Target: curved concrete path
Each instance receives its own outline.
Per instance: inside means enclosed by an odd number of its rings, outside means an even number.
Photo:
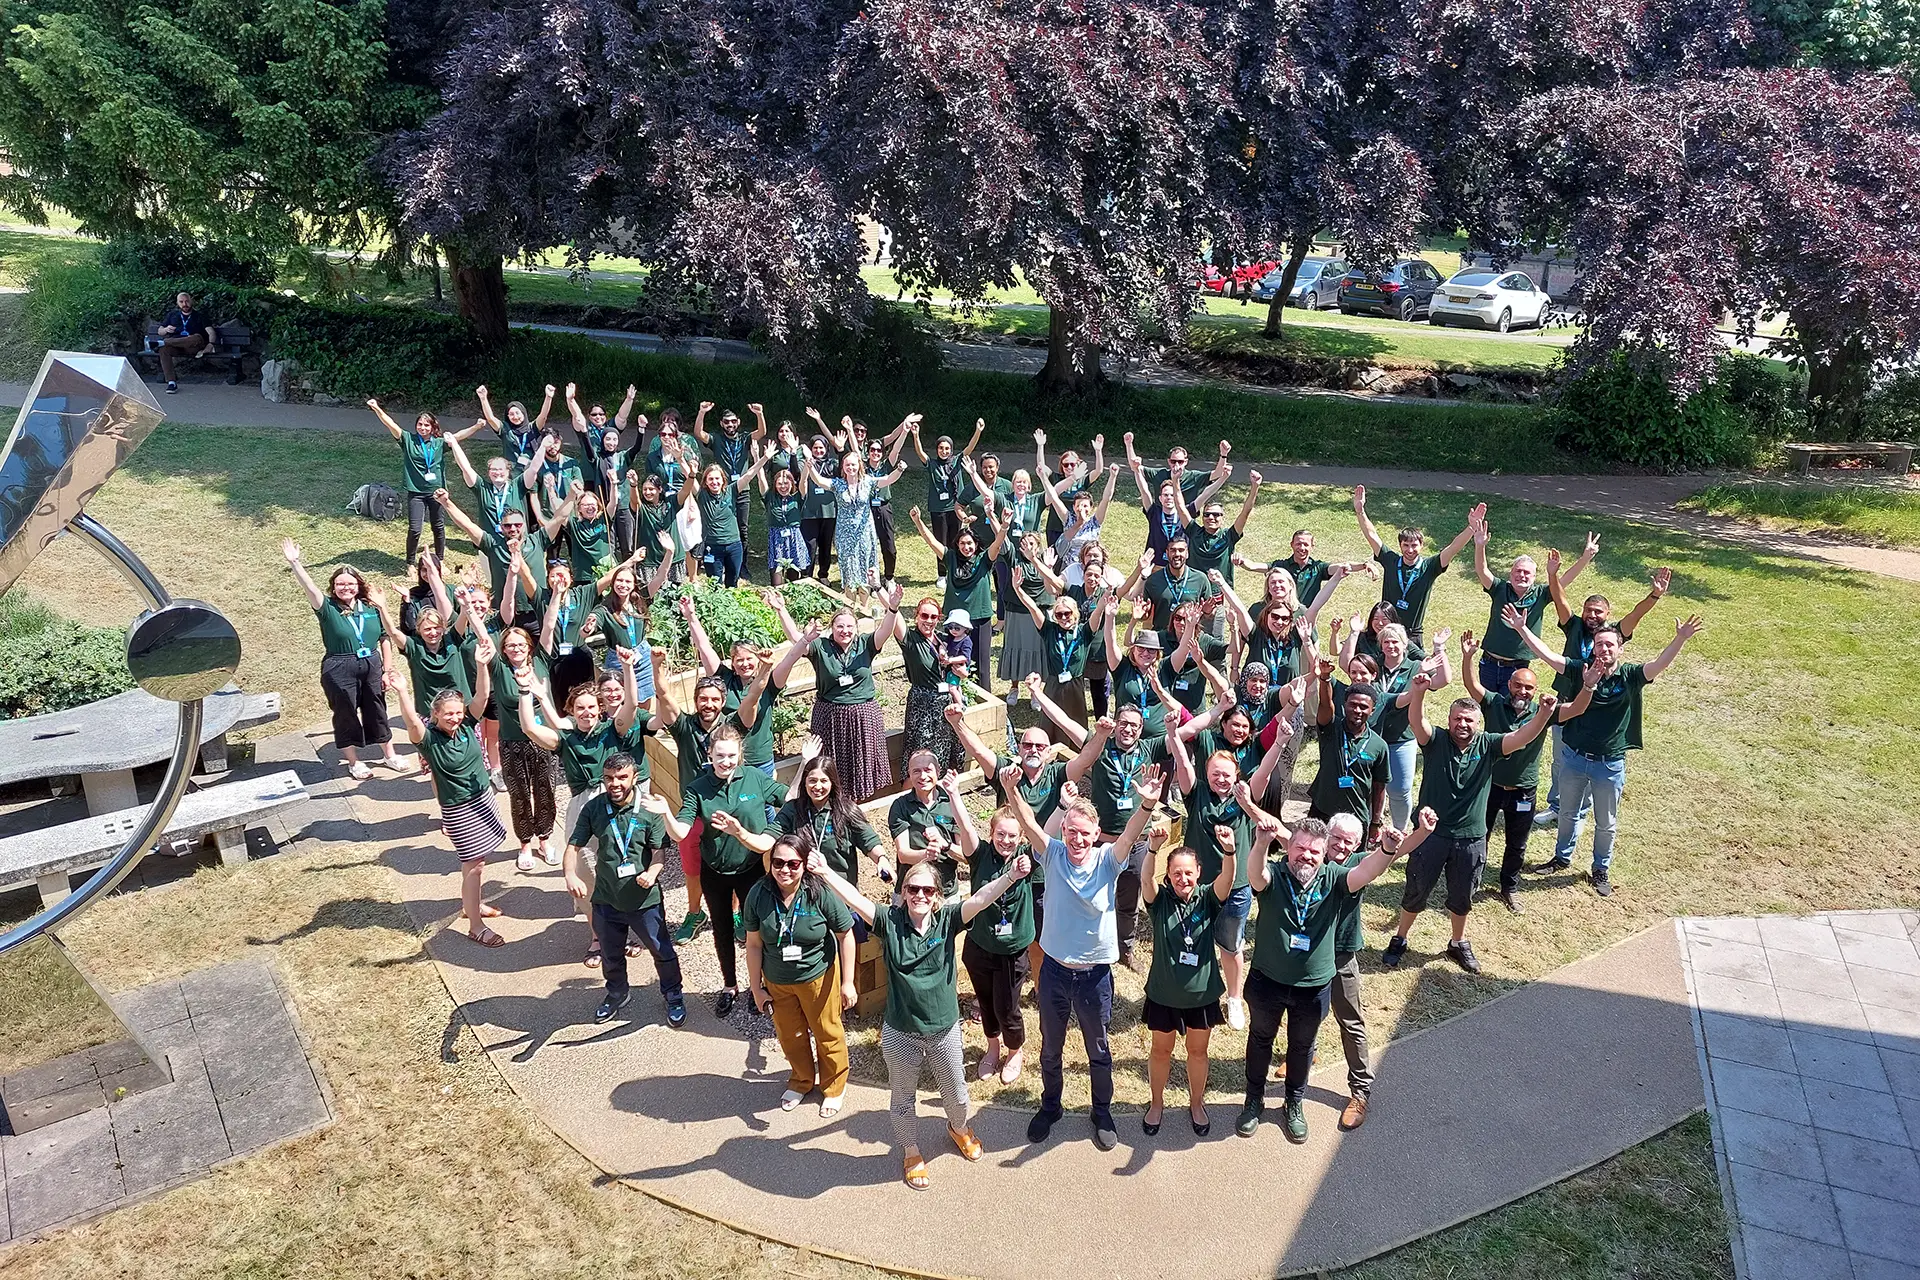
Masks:
[[[923,1149],[931,1154],[932,1192],[916,1194],[901,1184],[883,1088],[855,1083],[839,1117],[824,1122],[810,1103],[789,1114],[776,1108],[786,1071],[776,1043],[714,1018],[711,943],[705,934],[682,956],[690,977],[688,1026],[668,1030],[649,960],[634,960],[634,998],[619,1020],[592,1025],[601,979],[578,963],[586,938],[555,869],[521,877],[502,856],[487,871],[507,947],[488,951],[443,928],[457,909],[458,873],[432,818],[427,784],[377,769],[373,780],[350,789],[335,775],[314,790],[345,802],[361,839],[380,843],[442,978],[497,1067],[538,1116],[607,1173],[683,1208],[755,1234],[903,1272],[1045,1278],[1060,1272],[1158,1278],[1176,1247],[1193,1273],[1225,1277],[1309,1272],[1351,1263],[1470,1218],[1593,1165],[1668,1127],[1704,1105],[1676,936],[1663,925],[1454,1019],[1378,1049],[1373,1112],[1356,1134],[1337,1132],[1345,1069],[1338,1061],[1316,1076],[1309,1097],[1310,1142],[1291,1148],[1272,1122],[1250,1141],[1232,1136],[1233,1105],[1215,1101],[1213,1136],[1197,1141],[1174,1108],[1158,1138],[1144,1138],[1135,1115],[1121,1116],[1119,1149],[1098,1152],[1083,1114],[1069,1114],[1046,1145],[1025,1143],[1027,1112],[988,1107],[976,1121],[987,1159],[970,1166],[951,1150],[933,1100],[922,1097]],[[324,728],[262,743],[263,760],[334,759]]]

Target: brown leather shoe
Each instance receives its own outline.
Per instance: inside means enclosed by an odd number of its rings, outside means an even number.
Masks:
[[[1343,1110],[1338,1127],[1343,1131],[1351,1131],[1359,1128],[1364,1121],[1368,1108],[1368,1100],[1364,1094],[1351,1097]]]

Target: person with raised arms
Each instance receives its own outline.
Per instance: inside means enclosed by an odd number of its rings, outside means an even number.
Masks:
[[[930,1176],[920,1150],[916,1112],[918,1083],[924,1067],[931,1065],[946,1115],[949,1138],[966,1161],[978,1161],[985,1152],[972,1132],[963,1054],[964,1040],[958,999],[956,942],[962,930],[1010,889],[1030,868],[1026,858],[1017,858],[996,879],[978,886],[966,900],[948,904],[935,868],[924,862],[904,867],[898,905],[878,905],[838,875],[818,851],[809,855],[808,866],[860,919],[868,922],[879,941],[888,980],[881,1034],[881,1051],[888,1068],[891,1096],[890,1113],[908,1187],[927,1190]]]
[[[1220,1005],[1225,986],[1215,948],[1209,945],[1220,910],[1234,891],[1236,853],[1228,842],[1214,880],[1202,883],[1199,855],[1190,847],[1180,846],[1167,857],[1165,882],[1159,875],[1160,840],[1150,833],[1142,883],[1152,937],[1152,959],[1147,978],[1142,1018],[1151,1033],[1149,1064],[1150,1103],[1142,1117],[1143,1132],[1150,1137],[1160,1132],[1176,1037],[1185,1039],[1190,1125],[1198,1138],[1211,1132],[1205,1104],[1211,1030],[1227,1019]]]
[[[712,912],[713,934],[723,987],[715,1005],[715,1015],[725,1020],[734,1009],[738,992],[735,940],[736,929],[745,923],[744,900],[764,874],[760,853],[739,837],[766,831],[772,814],[786,800],[786,787],[761,770],[741,764],[742,731],[727,723],[713,729],[708,742],[708,766],[684,792],[678,812],[666,815],[668,830],[677,841],[687,839],[698,821],[702,888]]]
[[[750,993],[756,1008],[771,1015],[790,1072],[779,1102],[782,1111],[793,1111],[817,1086],[821,1093],[820,1116],[831,1119],[841,1109],[850,1067],[842,1014],[856,1005],[854,919],[842,898],[805,870],[809,854],[815,852],[803,835],[782,834],[769,838],[766,874],[749,893],[742,913],[747,926],[745,953]]]
[[[1676,624],[1674,640],[1645,664],[1622,661],[1623,640],[1617,628],[1603,627],[1593,636],[1590,661],[1578,664],[1553,654],[1514,611],[1506,619],[1532,651],[1558,673],[1582,680],[1581,700],[1563,716],[1563,767],[1566,773],[1553,858],[1537,871],[1548,872],[1569,868],[1582,831],[1581,809],[1591,797],[1594,828],[1590,883],[1600,897],[1612,896],[1610,868],[1614,851],[1619,806],[1624,795],[1627,752],[1643,746],[1643,691],[1674,662],[1685,645],[1705,627],[1702,617],[1693,614]]]
[[[433,699],[443,690],[454,689],[465,699],[471,698],[475,679],[475,649],[486,628],[477,602],[465,598],[458,615],[436,562],[430,557],[421,558],[422,578],[432,591],[432,607],[416,611],[413,635],[400,630],[394,639],[409,673],[416,711],[427,718]],[[457,617],[461,636],[450,634]]]
[[[1387,819],[1388,745],[1373,727],[1380,691],[1370,683],[1339,684],[1334,681],[1335,662],[1330,658],[1319,658],[1307,697],[1318,749],[1318,767],[1309,787],[1309,816],[1325,822],[1344,812],[1363,825],[1368,844],[1376,843]]]
[[[594,1014],[595,1024],[609,1022],[629,999],[628,957],[636,952],[627,941],[630,933],[653,957],[670,1028],[683,1027],[686,1018],[680,964],[666,919],[659,879],[665,870],[671,841],[664,822],[665,800],[646,787],[633,755],[619,750],[606,756],[600,766],[600,786],[572,824],[566,850],[568,890],[579,900],[591,894],[593,929],[603,958],[604,997]],[[586,853],[595,851],[589,880]]]
[[[679,786],[683,798],[709,768],[711,737],[722,725],[733,728],[744,742],[750,736],[766,703],[762,695],[774,666],[757,660],[755,677],[732,712],[725,710],[727,683],[718,676],[704,676],[695,682],[692,711],[682,713],[674,703],[667,683],[658,685],[654,710],[647,727],[651,733],[668,732],[674,738]],[[688,831],[677,836],[689,907],[676,933],[676,942],[688,943],[707,922],[702,881],[702,823],[695,821]]]
[[[1514,915],[1522,910],[1517,898],[1537,794],[1539,758],[1551,735],[1543,733],[1514,754],[1503,756],[1495,763],[1485,816],[1489,833],[1497,816],[1504,824],[1504,847],[1497,889],[1498,900]],[[1509,670],[1505,690],[1497,692],[1481,684],[1481,673],[1487,669],[1484,661],[1476,664],[1475,655],[1479,647],[1472,631],[1461,634],[1462,674],[1468,696],[1479,703],[1487,731],[1502,734],[1524,725],[1542,710],[1536,700],[1537,678],[1528,666]],[[1559,726],[1560,713],[1550,716],[1550,728]]]
[[[745,547],[734,498],[735,492],[744,494],[754,475],[749,471],[730,479],[724,466],[718,462],[711,462],[696,472],[689,469],[675,502],[682,509],[692,507],[698,514],[702,530],[706,569],[729,587],[738,585],[745,570]]]
[[[634,668],[637,660],[632,650],[621,650],[622,691],[617,709],[603,706],[598,685],[589,679],[564,690],[564,710],[555,704],[545,686],[522,687],[519,705],[519,720],[529,740],[557,757],[571,795],[561,828],[572,834],[584,809],[601,790],[602,765],[614,755],[623,753],[643,762],[647,719],[638,718]],[[583,962],[590,968],[601,963],[597,928]],[[575,894],[576,915],[585,912],[586,894]],[[650,772],[642,765],[635,767],[639,780],[646,781]]]
[[[902,651],[907,686],[902,757],[908,759],[925,750],[933,757],[936,774],[959,766],[963,751],[944,713],[953,704],[945,683],[941,635],[942,614],[939,601],[929,596],[918,601],[910,624],[903,614],[896,613],[895,632]]]
[[[489,569],[491,610],[498,611],[504,604],[511,586],[531,598],[545,576],[549,547],[544,528],[521,507],[506,505],[499,510],[497,529],[484,528],[469,518],[459,507],[449,500],[441,503],[448,521],[456,526],[485,558]]]
[[[1246,1096],[1235,1127],[1238,1136],[1253,1137],[1262,1120],[1275,1043],[1284,1021],[1286,1033],[1283,1128],[1287,1141],[1300,1145],[1309,1138],[1304,1101],[1315,1041],[1331,1002],[1330,989],[1335,977],[1335,943],[1340,919],[1350,897],[1378,877],[1397,858],[1418,848],[1437,820],[1429,810],[1420,811],[1416,831],[1388,834],[1382,845],[1355,864],[1335,865],[1327,859],[1328,830],[1318,819],[1306,818],[1288,830],[1274,817],[1262,818],[1250,856],[1249,882],[1259,903],[1247,995],[1251,1016],[1246,1045]],[[1277,869],[1270,857],[1274,841],[1285,837],[1285,853]]]
[[[917,531],[932,552],[946,586],[942,614],[949,615],[956,610],[964,610],[973,626],[975,680],[984,688],[991,689],[991,650],[994,616],[992,597],[992,566],[1004,548],[1007,534],[1006,526],[989,507],[986,517],[994,532],[991,544],[983,549],[972,529],[962,529],[951,543],[941,541],[930,529],[916,506],[909,513]]]
[[[976,997],[986,1046],[977,1071],[981,1081],[997,1078],[1004,1084],[1016,1083],[1023,1071],[1026,1030],[1021,1005],[1023,988],[1030,975],[1030,957],[1037,935],[1034,875],[1019,876],[972,921],[960,955]],[[1032,865],[1033,849],[1022,841],[1022,827],[1013,809],[1003,804],[989,818],[989,840],[983,843],[953,777],[950,794],[958,818],[959,852],[969,863],[969,885],[980,886],[998,881],[1017,861]],[[1021,769],[1010,765],[1006,771],[1017,789]],[[995,777],[997,787],[1011,785]]]
[[[742,841],[764,853],[771,850],[775,833],[800,837],[808,849],[820,851],[837,873],[857,888],[862,882],[860,859],[862,854],[873,860],[883,879],[891,881],[892,875],[883,840],[841,784],[837,767],[817,736],[809,735],[800,747],[801,764],[789,798],[775,816],[772,832],[741,836]],[[856,920],[852,925],[856,943],[866,941],[866,924]]]
[[[457,438],[450,434],[446,439],[448,452],[468,489],[473,495],[481,515],[480,527],[500,537],[502,521],[509,510],[517,511],[524,517],[528,511],[526,473],[516,473],[506,458],[498,456],[487,459],[484,477],[474,466]],[[442,503],[444,510],[453,510],[451,503]],[[465,526],[455,523],[464,530]]]
[[[442,689],[433,699],[424,718],[416,708],[403,676],[395,672],[403,723],[429,769],[442,827],[461,866],[462,917],[468,922],[467,937],[488,948],[503,946],[505,939],[483,921],[502,913],[481,901],[485,862],[507,836],[493,803],[491,783],[484,748],[473,724],[491,696],[489,668],[494,656],[491,640],[483,635],[474,649],[478,667],[473,695],[466,697],[454,688]]]
[[[521,472],[538,463],[542,441],[557,389],[553,384],[546,384],[543,405],[538,414],[530,419],[523,403],[517,400],[508,402],[504,423],[492,406],[488,388],[484,385],[477,387],[476,392],[483,420],[500,438],[503,458],[513,472]]]
[[[608,549],[612,559],[631,555],[636,544],[629,488],[631,451],[621,448],[621,438],[637,395],[637,388],[629,383],[623,402],[611,420],[603,405],[594,403],[583,413],[576,398],[576,384],[566,384],[566,403],[577,442],[589,464],[586,470],[589,489],[598,498],[598,507],[612,524],[612,539]],[[577,547],[575,553],[576,572],[582,568]],[[592,513],[582,512],[590,520]]]
[[[1456,699],[1450,706],[1444,731],[1437,731],[1425,721],[1424,697],[1439,681],[1424,671],[1413,680],[1409,719],[1423,759],[1420,806],[1438,814],[1438,827],[1408,866],[1397,928],[1382,955],[1383,968],[1397,968],[1406,952],[1408,935],[1443,875],[1446,881],[1446,908],[1450,918],[1451,936],[1446,956],[1468,973],[1479,974],[1480,964],[1465,933],[1472,902],[1485,863],[1488,798],[1497,760],[1523,750],[1542,734],[1555,715],[1557,700],[1550,695],[1540,701],[1540,714],[1504,734],[1486,733],[1479,702],[1469,698]]]
[[[771,771],[775,760],[772,708],[789,683],[792,670],[805,656],[821,630],[816,622],[808,633],[794,624],[778,591],[767,591],[764,596],[784,628],[790,646],[762,680],[762,670],[772,658],[746,639],[738,640],[730,647],[728,660],[724,665],[698,615],[692,594],[681,594],[677,606],[686,624],[703,676],[719,677],[727,690],[723,710],[729,713],[738,711],[749,689],[757,689],[758,704],[751,720],[745,722],[744,764]]]
[[[1041,459],[1037,466],[1037,475],[1050,510],[1045,542],[1054,548],[1060,562],[1069,567],[1069,583],[1073,582],[1073,568],[1079,564],[1082,548],[1100,539],[1120,473],[1118,468],[1109,469],[1103,494],[1096,503],[1086,481],[1064,474],[1059,485],[1054,483],[1044,463],[1045,432],[1035,431],[1035,437]],[[1061,459],[1065,468],[1070,457],[1078,467],[1077,457],[1070,452]],[[1095,450],[1097,458],[1101,442],[1096,438]]]
[[[424,526],[430,518],[436,559],[444,562],[446,539],[444,507],[435,497],[445,484],[444,452],[451,433],[444,432],[433,412],[418,413],[412,433],[404,431],[374,398],[365,402],[394,440],[401,444],[403,457],[403,485],[407,498],[409,523],[405,556],[408,563],[416,562]],[[469,435],[483,424],[477,423],[458,434]]]
[[[1165,734],[1149,735],[1140,708],[1129,703],[1121,705],[1112,717],[1098,719],[1066,766],[1065,778],[1093,808],[1100,841],[1117,845],[1138,811],[1136,783],[1145,773],[1156,772],[1172,760]],[[1137,929],[1144,847],[1129,844],[1120,847],[1125,863],[1117,880],[1115,905],[1119,963],[1131,965]],[[1049,701],[1035,701],[1044,715],[1058,711]]]
[[[370,776],[370,768],[358,758],[361,747],[378,746],[386,763],[397,771],[405,769],[395,751],[388,722],[385,693],[389,673],[394,670],[392,637],[396,631],[387,615],[385,590],[370,586],[357,569],[345,564],[334,569],[324,594],[305,569],[298,544],[289,538],[282,542],[282,553],[314,612],[324,646],[319,679],[332,715],[333,740],[352,778],[359,782]]]
[[[957,891],[958,816],[955,807],[940,783],[941,777],[955,774],[952,768],[942,775],[930,751],[916,751],[907,762],[907,787],[889,804],[887,824],[896,860],[903,867],[927,861],[934,864],[944,897]]]
[[[1089,494],[1104,471],[1109,481],[1105,498],[1100,502],[1096,524],[1104,522],[1108,502],[1120,473],[1120,467],[1107,468],[1104,459],[1104,435],[1096,435],[1092,441],[1093,466],[1088,468],[1077,451],[1070,449],[1061,451],[1058,483],[1047,484],[1053,473],[1046,462],[1046,434],[1038,429],[1034,434],[1036,448],[1034,473],[1047,493],[1049,510],[1045,536],[1046,542],[1058,546],[1068,526],[1069,511],[1076,508],[1078,495]],[[1076,558],[1062,555],[1065,562]]]
[[[1473,508],[1462,531],[1435,556],[1422,555],[1426,536],[1419,527],[1402,527],[1397,534],[1398,551],[1386,548],[1367,512],[1365,485],[1354,487],[1353,507],[1361,534],[1383,571],[1382,601],[1393,605],[1412,645],[1424,645],[1424,620],[1432,587],[1471,538],[1479,522],[1485,519],[1486,504],[1482,503]]]
[[[707,449],[723,468],[730,482],[736,481],[750,470],[755,456],[769,431],[762,404],[752,402],[745,407],[755,418],[755,427],[750,433],[744,432],[742,420],[733,409],[723,409],[719,416],[717,434],[706,429],[706,417],[714,408],[713,402],[703,400],[697,408],[692,425],[692,433],[700,445]],[[736,486],[734,492],[736,518],[743,542],[749,526],[749,496],[746,486]]]
[[[500,635],[491,676],[492,700],[499,724],[502,771],[508,795],[515,838],[520,845],[516,866],[523,875],[534,872],[536,854],[550,866],[562,865],[562,850],[547,843],[555,822],[554,757],[530,739],[520,713],[521,691],[546,682],[544,659],[539,656],[530,635],[523,627],[509,625]]]
[[[1388,820],[1398,828],[1405,828],[1413,808],[1413,794],[1418,753],[1410,721],[1413,681],[1422,671],[1435,675],[1434,688],[1450,683],[1451,672],[1445,645],[1450,631],[1444,627],[1435,632],[1433,655],[1424,660],[1413,649],[1405,627],[1393,622],[1379,632],[1380,654],[1374,681],[1377,686],[1372,725],[1388,748]],[[1365,628],[1362,619],[1355,616],[1341,662],[1350,672],[1358,655],[1356,639]]]
[[[984,419],[979,419],[967,444],[957,451],[951,437],[942,434],[936,439],[933,457],[929,456],[922,444],[920,422],[915,422],[910,430],[915,452],[927,473],[927,511],[935,537],[943,546],[957,545],[963,527],[957,512],[962,477],[962,466],[977,446],[985,428]],[[941,569],[942,582],[935,584],[944,589],[944,569]]]
[[[1524,554],[1514,558],[1505,579],[1496,579],[1488,565],[1487,548],[1490,537],[1490,524],[1483,518],[1477,521],[1473,530],[1475,572],[1483,589],[1490,598],[1489,617],[1480,651],[1477,681],[1484,690],[1497,694],[1504,693],[1507,678],[1513,671],[1528,666],[1531,656],[1517,636],[1502,621],[1505,607],[1514,604],[1531,630],[1538,632],[1551,592],[1541,579],[1533,556]],[[1589,532],[1584,553],[1566,573],[1564,580],[1571,581],[1590,563],[1598,549],[1599,535]]]
[[[1099,844],[1100,817],[1091,803],[1076,799],[1063,805],[1060,839],[1049,838],[1020,794],[1016,776],[1002,782],[1008,805],[1016,812],[1026,844],[1042,851],[1048,889],[1048,908],[1041,926],[1042,961],[1036,989],[1042,1034],[1042,1099],[1027,1129],[1028,1142],[1042,1143],[1062,1116],[1064,1042],[1070,1022],[1078,1021],[1088,1063],[1092,1095],[1091,1118],[1096,1146],[1111,1151],[1118,1140],[1111,1109],[1113,1094],[1112,1057],[1108,1034],[1113,1002],[1112,966],[1120,958],[1115,889],[1163,794],[1160,769],[1145,769],[1132,784],[1133,814],[1115,843]]]
[[[1175,485],[1181,507],[1182,526],[1191,522],[1190,510],[1203,503],[1210,491],[1219,488],[1230,475],[1230,464],[1226,462],[1232,446],[1224,439],[1218,443],[1218,459],[1211,472],[1197,472],[1189,468],[1189,453],[1184,446],[1174,445],[1167,454],[1168,466],[1147,473],[1133,446],[1134,434],[1128,431],[1123,436],[1127,467],[1135,476],[1137,488],[1144,502],[1150,500],[1149,495],[1157,497],[1165,485],[1171,483]]]
[[[894,781],[886,746],[887,734],[874,680],[874,666],[894,633],[902,587],[897,582],[880,593],[884,611],[870,632],[860,630],[855,612],[847,606],[834,611],[827,633],[809,642],[805,654],[812,667],[816,691],[810,729],[821,738],[840,769],[850,795],[858,805],[889,789]]]

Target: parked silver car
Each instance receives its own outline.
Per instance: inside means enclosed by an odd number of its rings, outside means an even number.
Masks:
[[[1334,301],[1341,281],[1348,269],[1346,262],[1336,258],[1308,258],[1302,262],[1286,304],[1308,310],[1315,310]],[[1270,272],[1257,283],[1252,296],[1255,301],[1270,301],[1283,282],[1284,268]]]

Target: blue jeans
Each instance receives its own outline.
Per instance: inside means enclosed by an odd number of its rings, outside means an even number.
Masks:
[[[1387,795],[1390,821],[1395,828],[1403,830],[1407,827],[1411,812],[1418,746],[1417,741],[1410,737],[1406,741],[1388,745],[1389,776]]]
[[[629,931],[645,946],[654,959],[663,997],[670,1002],[682,998],[682,974],[672,939],[672,928],[667,924],[662,904],[657,903],[633,913],[623,912],[603,903],[594,903],[592,909],[595,934],[600,943],[602,972],[609,996],[624,996],[629,989],[626,949]]]
[[[738,585],[744,571],[745,557],[745,545],[741,542],[718,544],[709,542],[705,544],[713,575],[721,578],[725,586],[732,587]]]
[[[1562,727],[1558,722],[1550,727],[1551,743],[1549,748],[1550,782],[1546,808],[1557,813],[1559,806],[1562,769],[1561,758],[1564,753],[1562,737]],[[1590,814],[1592,805],[1590,796],[1580,806],[1578,816],[1583,819]]]
[[[1611,862],[1617,826],[1618,809],[1624,792],[1625,759],[1596,760],[1570,750],[1563,750],[1561,758],[1562,772],[1562,802],[1558,814],[1558,836],[1554,855],[1557,860],[1570,861],[1580,837],[1583,820],[1578,810],[1591,800],[1594,827],[1592,871],[1596,876],[1605,873]]]
[[[1043,1089],[1040,1111],[1057,1116],[1062,1110],[1064,1042],[1070,1020],[1078,1019],[1089,1066],[1093,1120],[1111,1128],[1111,1103],[1113,1096],[1112,1057],[1107,1034],[1113,1003],[1113,986],[1110,966],[1100,965],[1084,970],[1071,969],[1048,956],[1043,956],[1037,984],[1037,1001],[1042,1033],[1041,1066]]]
[[[646,702],[656,694],[650,648],[644,642],[634,650],[635,658],[635,681],[637,694],[641,702]],[[617,673],[621,669],[618,657],[611,643],[605,651],[602,663],[603,669]]]
[[[1529,666],[1525,660],[1508,660],[1488,655],[1482,651],[1477,670],[1478,679],[1484,690],[1501,697],[1506,694],[1510,677],[1513,672]]]

